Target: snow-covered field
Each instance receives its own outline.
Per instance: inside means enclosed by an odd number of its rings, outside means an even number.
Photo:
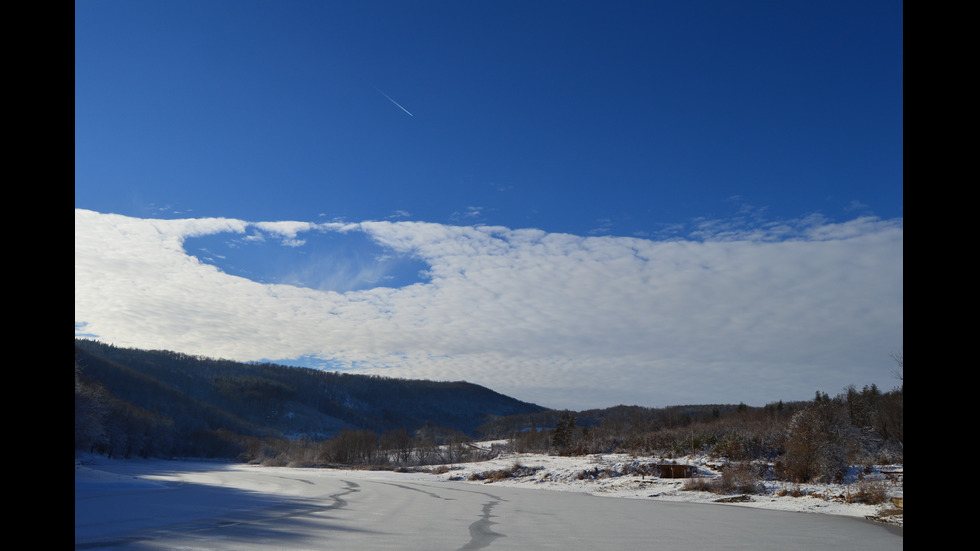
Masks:
[[[849,486],[793,486],[766,482],[766,493],[723,504],[709,504],[727,496],[684,490],[685,480],[621,474],[633,461],[658,462],[657,458],[637,458],[620,455],[570,458],[531,454],[504,454],[493,460],[431,468],[431,473],[251,466],[242,464],[152,460],[110,460],[103,457],[75,458],[75,549],[192,550],[437,549],[648,549],[653,541],[658,549],[753,549],[827,548],[842,549],[901,549],[904,543],[901,515],[882,515],[894,506],[848,503]],[[718,477],[710,460],[693,457],[673,460],[696,465],[701,477]],[[889,485],[889,495],[902,496],[901,483]],[[522,475],[493,479],[490,474],[499,471]],[[874,517],[889,518],[890,524],[865,520]],[[795,489],[802,497],[791,497],[788,492]]]
[[[601,496],[693,503],[728,503],[753,508],[827,514],[867,518],[903,527],[903,512],[889,500],[879,505],[862,503],[858,498],[857,468],[847,484],[795,484],[781,481],[761,480],[766,489],[764,494],[747,496],[739,499],[742,495],[721,495],[709,492],[684,490],[687,480],[635,475],[618,475],[636,464],[671,463],[697,466],[698,477],[719,478],[722,463],[703,455],[670,458],[638,457],[622,454],[580,457],[564,457],[539,454],[511,454],[501,455],[490,461],[445,466],[450,470],[433,475],[442,479],[484,484],[584,493]],[[877,465],[873,472],[860,476],[865,480],[878,482],[885,487],[888,497],[903,498],[902,478],[893,474],[902,472],[902,465]],[[516,472],[520,475],[494,479],[486,476],[479,480],[479,475],[502,471],[513,471],[516,464],[524,468]]]

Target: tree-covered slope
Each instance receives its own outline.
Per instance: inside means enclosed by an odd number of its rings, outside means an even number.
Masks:
[[[194,453],[190,443],[216,431],[256,437],[272,436],[324,438],[344,429],[382,431],[400,429],[413,432],[427,424],[472,435],[476,427],[495,417],[542,411],[546,408],[526,403],[471,383],[408,380],[330,372],[272,364],[250,364],[192,356],[171,352],[120,348],[88,340],[75,340],[76,390],[76,449],[79,445],[79,415],[103,417],[102,426],[90,430],[147,433],[153,449],[168,448],[174,453]],[[160,439],[173,444],[160,447]]]

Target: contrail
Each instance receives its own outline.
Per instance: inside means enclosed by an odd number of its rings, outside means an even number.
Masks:
[[[414,117],[414,115],[394,100],[389,96],[379,89],[377,88],[375,89],[391,102],[402,110],[410,116]]]

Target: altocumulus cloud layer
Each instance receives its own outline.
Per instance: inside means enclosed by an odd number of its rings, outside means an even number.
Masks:
[[[75,329],[119,346],[170,350],[243,361],[315,357],[341,369],[398,377],[472,381],[541,405],[579,409],[627,403],[657,406],[686,403],[763,403],[780,399],[808,399],[816,389],[834,393],[849,384],[893,387],[891,354],[901,352],[903,333],[903,223],[864,217],[840,224],[816,220],[749,231],[707,230],[695,240],[656,241],[622,237],[589,237],[484,226],[472,227],[413,222],[366,222],[354,224],[244,221],[229,219],[158,220],[133,218],[75,209]],[[307,232],[361,232],[396,254],[410,255],[429,264],[429,280],[400,288],[379,288],[341,293],[277,284],[264,284],[228,274],[189,255],[182,246],[186,238],[216,234],[242,235],[255,231],[298,247]]]

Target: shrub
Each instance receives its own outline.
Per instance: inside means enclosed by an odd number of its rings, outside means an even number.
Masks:
[[[694,477],[686,480],[684,484],[683,489],[687,491],[698,491],[715,492],[713,480],[705,477]]]
[[[705,491],[718,494],[765,494],[765,486],[761,483],[756,467],[747,461],[729,465],[724,468],[720,477],[711,479],[702,477],[689,478],[682,489],[689,491]]]
[[[887,501],[887,485],[882,481],[864,479],[859,481],[856,485],[855,491],[849,495],[848,502],[861,502],[873,505],[877,505]]]
[[[718,493],[735,493],[758,494],[765,493],[765,488],[759,479],[758,472],[751,463],[742,462],[733,464],[725,468],[718,483]]]
[[[812,480],[821,480],[826,482],[841,481],[847,469],[847,445],[854,440],[853,435],[854,429],[849,423],[840,405],[828,399],[816,401],[796,414],[790,422],[786,444],[786,451],[779,471],[788,479],[795,482],[808,482]]]
[[[530,476],[544,467],[525,467],[516,461],[509,469],[501,469],[472,474],[469,478],[470,481],[476,481],[485,480],[494,481],[509,478],[517,478]]]

